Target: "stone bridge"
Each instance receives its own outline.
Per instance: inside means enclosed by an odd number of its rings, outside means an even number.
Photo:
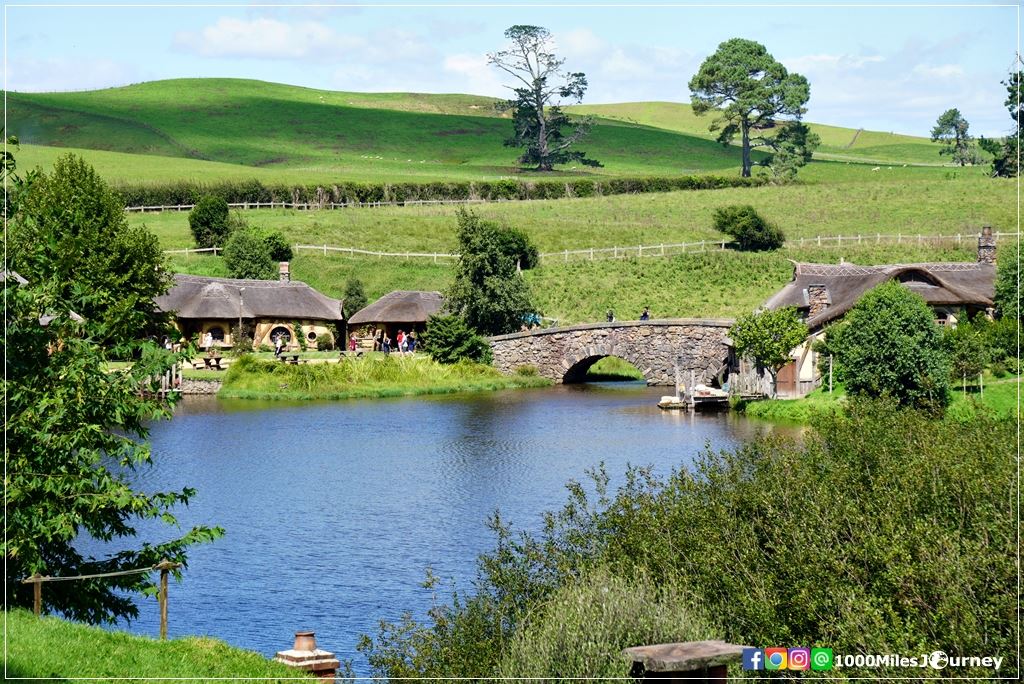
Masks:
[[[602,357],[615,356],[626,360],[640,370],[649,385],[674,385],[677,362],[684,385],[689,383],[692,370],[697,382],[707,383],[726,369],[730,353],[726,339],[732,320],[710,319],[661,319],[657,320],[586,324],[516,333],[489,338],[495,366],[505,372],[514,372],[519,366],[534,365],[541,376],[563,383],[582,382],[588,369]]]

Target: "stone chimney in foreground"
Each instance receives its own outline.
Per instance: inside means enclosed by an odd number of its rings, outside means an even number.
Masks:
[[[830,296],[826,285],[822,284],[812,284],[807,286],[807,299],[809,307],[808,318],[811,318],[825,311],[830,304]]]
[[[279,263],[279,280],[282,282],[290,282],[290,269],[289,262],[283,261]]]
[[[984,226],[978,238],[977,255],[977,262],[985,264],[994,264],[996,260],[996,237],[993,235],[991,226]]]

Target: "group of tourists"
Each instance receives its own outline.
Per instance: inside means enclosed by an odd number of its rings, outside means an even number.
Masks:
[[[650,320],[650,316],[649,307],[645,306],[640,316],[639,321],[646,321]],[[613,310],[609,309],[606,314],[606,322],[611,323],[617,321]]]
[[[404,356],[406,353],[413,354],[415,353],[417,342],[417,336],[415,330],[412,330],[407,333],[400,329],[393,340],[389,335],[386,330],[381,329],[377,329],[374,334],[373,343],[373,350],[382,352],[388,355],[394,350]]]

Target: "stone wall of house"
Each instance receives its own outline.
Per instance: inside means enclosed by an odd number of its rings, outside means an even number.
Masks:
[[[732,320],[698,319],[667,319],[661,320],[600,323],[519,333],[489,338],[496,367],[504,372],[514,372],[519,366],[535,366],[541,376],[560,382],[580,381],[591,365],[604,356],[617,356],[636,366],[650,385],[674,385],[676,363],[679,368],[683,384],[689,384],[691,370],[697,382],[708,382],[725,369],[729,355],[726,339]]]

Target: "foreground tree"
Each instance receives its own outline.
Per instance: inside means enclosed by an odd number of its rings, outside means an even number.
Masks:
[[[973,384],[978,375],[985,369],[991,360],[989,350],[986,344],[985,323],[976,324],[965,316],[955,326],[943,329],[943,344],[949,360],[952,380],[966,384],[968,381]]]
[[[829,329],[830,346],[841,369],[847,392],[851,395],[873,397],[888,395],[900,404],[935,411],[943,409],[949,402],[949,360],[943,348],[941,332],[931,310],[922,298],[899,283],[890,282],[872,289],[862,297],[846,316],[843,322]]]
[[[491,222],[482,221],[475,213],[460,208],[457,215],[458,223],[457,237],[460,254],[455,280],[446,295],[447,308],[453,313],[463,317],[467,324],[483,335],[505,334],[518,330],[525,320],[525,316],[533,311],[528,287],[516,267],[519,251],[518,247],[511,253],[508,248],[518,243],[504,235],[508,231]]]
[[[764,310],[740,317],[730,330],[729,335],[733,341],[737,355],[750,359],[768,371],[772,382],[772,398],[777,394],[777,376],[782,367],[791,361],[791,351],[804,342],[809,332],[807,326],[800,320],[794,307],[785,307],[774,310]]]
[[[716,52],[703,62],[698,72],[689,82],[693,111],[699,116],[714,110],[719,115],[710,125],[710,131],[720,130],[718,141],[728,146],[739,132],[742,149],[742,177],[750,177],[753,164],[771,166],[775,161],[781,173],[792,174],[809,159],[819,139],[799,122],[811,93],[807,79],[801,75],[789,72],[769,54],[764,46],[754,41],[735,38],[720,44]],[[775,151],[777,155],[755,162],[751,155],[751,149],[765,147]],[[759,133],[778,125],[777,117],[792,117],[774,137]]]
[[[156,310],[155,297],[167,291],[171,281],[157,238],[143,226],[129,227],[121,202],[89,164],[73,154],[58,158],[51,173],[34,176],[17,198],[17,209],[10,222],[7,238],[9,266],[37,287],[46,287],[59,300],[85,318],[95,339],[106,344],[133,339],[161,331],[167,319]]]
[[[962,166],[975,163],[977,159],[973,143],[973,139],[969,134],[969,124],[957,108],[946,110],[938,119],[931,132],[931,141],[944,144],[939,155],[951,155],[955,164]]]
[[[524,165],[533,165],[539,171],[551,171],[554,165],[574,162],[589,166],[602,166],[598,161],[586,158],[584,152],[569,148],[589,134],[591,119],[581,118],[571,121],[561,108],[562,101],[580,103],[587,87],[587,81],[584,73],[564,71],[563,67],[565,60],[555,56],[552,36],[546,28],[527,25],[515,25],[506,30],[504,36],[512,42],[508,49],[488,54],[488,63],[513,77],[518,83],[510,87],[516,96],[501,104],[500,108],[512,111],[514,135],[504,142],[509,147],[525,148],[517,162]]]
[[[365,307],[368,301],[362,281],[357,278],[351,278],[346,281],[344,292],[343,305],[343,312],[346,320],[354,314]]]
[[[440,363],[450,364],[465,360],[481,363],[490,363],[492,357],[490,347],[487,342],[473,331],[460,316],[448,314],[436,314],[428,318],[426,329],[422,337],[422,346],[432,358]]]
[[[110,227],[121,228],[109,192],[82,161],[67,157],[60,159],[52,175],[29,176],[12,221],[12,239],[23,267],[31,268],[34,280],[27,282],[8,273],[2,281],[5,306],[4,375],[2,387],[5,399],[5,600],[9,606],[31,606],[33,591],[19,580],[31,575],[72,576],[150,567],[164,558],[185,564],[187,547],[222,535],[220,528],[197,526],[173,540],[127,548],[138,520],[160,519],[175,526],[174,506],[187,503],[194,490],[148,493],[132,487],[132,471],[151,462],[146,422],[169,414],[170,405],[153,391],[154,379],[167,369],[176,357],[153,343],[136,341],[140,335],[132,325],[147,318],[152,303],[137,296],[145,286],[161,291],[162,279],[133,284],[118,283],[101,259],[84,258],[80,250],[98,235],[112,242],[93,244],[95,251],[115,260],[125,278],[151,278],[156,271],[151,250],[137,248],[111,256],[111,246],[135,244]],[[133,574],[108,578],[48,584],[43,594],[43,610],[94,623],[135,617],[138,611],[127,592],[155,590],[152,574]],[[111,372],[100,339],[138,359],[126,370]],[[118,541],[119,550],[101,558],[87,557],[79,550],[91,539],[100,542]],[[5,164],[4,175],[14,173],[13,156]],[[72,309],[94,313],[93,319],[77,316]],[[119,291],[126,301],[110,306]],[[46,244],[24,243],[31,236]]]

